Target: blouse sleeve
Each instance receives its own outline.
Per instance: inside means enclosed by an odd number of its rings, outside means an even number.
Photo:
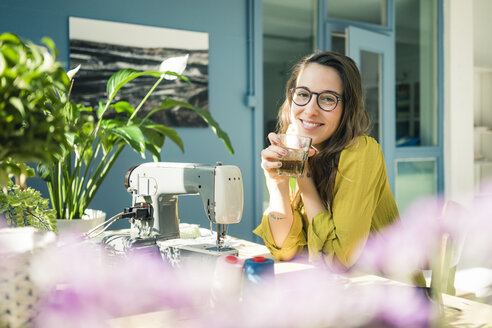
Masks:
[[[298,211],[293,211],[293,223],[290,231],[281,248],[277,247],[271,233],[268,214],[264,214],[261,223],[253,232],[262,238],[266,246],[270,251],[275,259],[280,260],[289,260],[295,257],[298,253],[302,251],[307,243],[306,240],[306,234],[303,227],[302,217]]]
[[[388,188],[386,172],[382,151],[374,139],[367,137],[361,137],[355,145],[343,151],[340,158],[338,171],[335,182],[334,196],[331,215],[328,211],[319,212],[313,219],[307,230],[308,248],[311,262],[324,258],[327,265],[333,268],[339,268],[341,264],[345,268],[351,267],[359,256],[371,229],[371,222],[384,189]]]

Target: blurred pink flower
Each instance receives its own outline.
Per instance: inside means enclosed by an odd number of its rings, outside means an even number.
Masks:
[[[73,237],[59,239],[61,246],[48,251],[34,263],[36,281],[45,291],[41,311],[36,322],[37,327],[104,327],[110,318],[171,309],[183,327],[306,327],[314,326],[353,327],[429,327],[434,318],[433,305],[420,288],[372,284],[362,285],[321,269],[306,270],[286,275],[277,275],[275,282],[255,285],[244,281],[241,296],[221,294],[224,298],[214,307],[211,301],[211,287],[214,283],[214,266],[198,261],[174,270],[159,257],[138,253],[122,257],[108,257],[102,254],[96,246]],[[408,279],[419,269],[430,266],[439,255],[441,235],[448,234],[456,245],[464,240],[468,250],[462,253],[461,262],[469,255],[476,264],[492,263],[488,256],[492,248],[492,241],[489,236],[492,229],[492,197],[477,198],[468,211],[451,208],[442,216],[443,199],[429,198],[418,201],[402,214],[401,222],[390,226],[381,233],[370,236],[354,269],[366,272],[379,272],[392,278]],[[459,246],[455,256],[461,255]],[[492,183],[488,190],[492,193]]]
[[[492,266],[492,260],[489,255],[492,250],[492,240],[489,235],[492,230],[492,181],[483,185],[480,196],[469,206],[456,205],[450,204],[443,214],[443,207],[444,201],[437,197],[431,197],[417,201],[406,211],[401,216],[401,222],[390,226],[379,234],[375,234],[368,239],[362,255],[357,264],[357,269],[367,271],[377,271],[395,278],[408,278],[414,271],[422,268],[431,269],[432,263],[439,259],[441,239],[444,234],[448,234],[451,246],[451,265],[461,264],[479,266]]]
[[[438,254],[440,242],[440,237],[444,232],[449,230],[441,216],[442,201],[433,198],[420,200],[411,206],[402,216],[401,221],[391,225],[379,233],[370,236],[366,244],[363,252],[357,264],[357,269],[372,272],[376,271],[392,277],[406,280],[419,269],[427,267],[432,259]]]
[[[212,327],[366,327],[374,322],[376,328],[385,324],[392,327],[427,327],[432,320],[431,305],[419,289],[410,287],[398,287],[386,285],[370,285],[350,284],[348,279],[341,278],[325,270],[319,269],[312,269],[277,277],[275,281],[270,284],[254,285],[244,283],[242,303],[229,302],[230,306],[224,306],[209,314],[197,319],[197,326]]]
[[[105,257],[95,245],[88,243],[82,243],[75,238],[70,237],[62,241],[63,245],[52,249],[39,257],[34,264],[36,272],[34,276],[39,286],[43,286],[44,293],[36,323],[36,327],[102,327],[107,325],[107,319],[162,310],[175,310],[179,315],[190,316],[200,316],[203,300],[208,297],[209,285],[205,279],[197,279],[196,273],[186,273],[172,268],[163,261],[161,257],[137,252],[130,254],[126,257]]]

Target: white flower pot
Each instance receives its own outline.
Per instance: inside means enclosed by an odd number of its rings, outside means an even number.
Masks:
[[[46,232],[37,230],[31,227],[20,227],[16,228],[6,228],[0,229],[0,327],[26,327],[32,325],[32,321],[37,312],[37,304],[39,297],[39,291],[32,278],[32,268],[31,263],[34,257],[38,255],[41,249],[55,242],[57,236],[52,232]]]
[[[87,209],[81,219],[65,220],[57,220],[57,227],[59,232],[62,233],[70,231],[80,233],[85,233],[96,226],[104,222],[106,217],[106,213],[100,210]]]

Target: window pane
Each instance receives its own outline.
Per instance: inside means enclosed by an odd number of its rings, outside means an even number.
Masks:
[[[331,35],[331,44],[332,42],[331,51],[333,51],[338,52],[342,54],[345,54],[346,50],[346,36],[345,32],[338,32],[334,31]]]
[[[362,83],[364,88],[366,109],[371,119],[372,127],[370,135],[380,142],[380,136],[381,90],[381,82],[380,78],[381,74],[381,56],[380,54],[367,51],[361,51],[360,55],[361,63],[360,67],[361,71]]]
[[[437,192],[436,159],[424,159],[420,160],[397,160],[396,189],[396,200],[400,213],[403,213],[408,207],[413,202],[420,198],[435,195]]]
[[[428,146],[437,145],[437,10],[436,0],[422,0],[418,1],[395,0],[396,48],[396,130],[397,146],[413,146],[417,145]]]
[[[379,25],[386,25],[386,15],[385,10],[386,4],[386,0],[342,0],[327,0],[328,17],[372,24]]]
[[[315,48],[314,24],[315,10],[315,1],[279,0],[263,0],[263,65],[264,87],[264,124],[265,146],[269,144],[267,135],[276,129],[277,113],[285,97],[285,86],[290,74],[293,65],[301,58],[313,52]]]

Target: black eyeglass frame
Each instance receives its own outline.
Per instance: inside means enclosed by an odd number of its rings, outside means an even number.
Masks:
[[[314,92],[310,91],[307,87],[297,87],[289,89],[290,93],[292,102],[299,106],[304,106],[308,104],[311,101],[313,94],[316,95],[316,101],[320,109],[326,112],[330,112],[336,109],[337,106],[340,101],[344,101],[342,100],[344,99],[334,92],[329,90],[324,91],[317,93],[319,92]],[[335,97],[337,101],[335,105],[332,109],[328,110],[323,108],[319,103],[319,95],[324,93],[328,93],[334,96],[336,96]],[[298,89],[301,89],[306,91],[309,93],[309,97],[308,101],[304,104],[299,104],[294,101],[294,91]]]

